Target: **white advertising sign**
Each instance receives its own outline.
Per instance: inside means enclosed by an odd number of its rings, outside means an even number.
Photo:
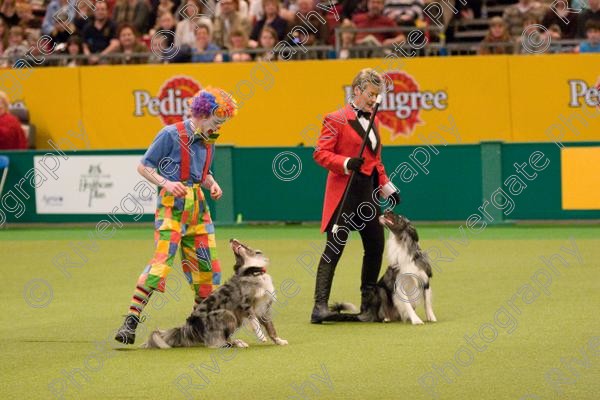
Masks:
[[[59,168],[55,169],[54,175],[36,185],[36,210],[38,214],[125,214],[132,215],[151,214],[155,213],[157,191],[155,186],[148,183],[136,170],[142,155],[73,155],[69,155],[68,159],[62,159]],[[34,164],[37,171],[40,166],[43,156],[34,156]]]

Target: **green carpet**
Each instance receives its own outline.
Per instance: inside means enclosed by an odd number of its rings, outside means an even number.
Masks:
[[[92,228],[13,229],[0,231],[0,252],[3,256],[2,276],[7,284],[0,293],[3,309],[0,331],[2,399],[225,399],[230,398],[265,399],[597,399],[600,388],[600,321],[596,313],[600,304],[600,230],[597,226],[542,226],[490,227],[477,236],[467,233],[463,244],[446,238],[461,236],[456,226],[418,226],[423,248],[433,251],[436,259],[432,284],[437,323],[417,327],[401,323],[379,324],[331,324],[320,326],[308,324],[318,251],[324,242],[316,226],[222,227],[216,232],[225,277],[230,276],[233,257],[225,241],[233,236],[263,250],[273,261],[269,270],[278,288],[286,280],[287,292],[278,291],[279,302],[274,320],[280,336],[290,341],[286,347],[257,343],[246,331],[238,334],[252,346],[248,349],[222,351],[203,348],[163,350],[149,350],[120,346],[111,339],[127,309],[136,279],[153,251],[152,234],[150,226],[124,227],[105,240],[98,237]],[[192,308],[192,294],[176,272],[168,282],[171,292],[154,297],[147,309],[148,319],[136,343],[143,343],[145,331],[182,325]],[[332,299],[359,303],[361,245],[355,234],[341,260],[334,283]],[[556,256],[552,267],[543,263],[559,253],[566,266]],[[416,312],[424,318],[422,307]]]

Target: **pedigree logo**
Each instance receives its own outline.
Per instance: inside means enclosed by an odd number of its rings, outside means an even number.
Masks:
[[[585,80],[579,79],[573,79],[568,81],[569,87],[569,107],[580,108],[585,105],[591,107],[600,107],[600,81],[595,88],[593,84],[588,84]]]
[[[189,106],[187,100],[192,97],[201,89],[201,85],[195,80],[188,76],[175,76],[165,82],[159,90],[158,95],[154,97],[147,90],[137,90],[133,92],[134,98],[134,117],[142,117],[147,115],[154,116],[160,116],[163,124],[168,125],[176,123],[183,120],[184,116],[188,114]]]

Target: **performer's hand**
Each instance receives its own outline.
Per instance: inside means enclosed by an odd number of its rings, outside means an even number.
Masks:
[[[392,199],[393,199],[395,205],[397,205],[401,203],[401,198],[399,192],[394,192],[388,197]]]
[[[222,196],[223,193],[220,187],[216,181],[214,181],[210,187],[210,192],[211,198],[213,198],[215,200],[219,200]]]
[[[185,197],[185,196],[187,192],[187,188],[184,184],[180,182],[170,181],[166,181],[164,185],[163,186],[176,197]]]
[[[362,166],[364,162],[364,158],[350,158],[347,163],[347,169],[352,171],[359,172],[361,167]]]

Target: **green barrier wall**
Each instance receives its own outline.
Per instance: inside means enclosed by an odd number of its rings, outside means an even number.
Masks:
[[[556,145],[545,143],[527,143],[509,144],[497,142],[488,142],[477,145],[436,145],[435,149],[427,146],[391,146],[384,149],[383,158],[387,173],[401,190],[403,202],[397,210],[415,220],[464,221],[471,214],[483,214],[479,209],[485,201],[491,202],[493,194],[500,188],[509,193],[504,183],[510,175],[516,174],[514,164],[526,162],[534,151],[541,151],[550,160],[550,164],[534,180],[526,181],[527,187],[518,195],[508,195],[513,203],[512,211],[506,216],[506,208],[488,205],[486,210],[495,223],[516,220],[572,219],[600,219],[600,210],[578,211],[561,210],[561,186],[560,151]],[[224,191],[224,197],[218,202],[209,201],[214,220],[222,224],[234,223],[240,215],[244,222],[274,221],[320,221],[326,176],[326,171],[312,160],[313,148],[304,147],[237,148],[232,146],[218,146],[213,170]],[[4,204],[0,204],[8,223],[25,222],[98,222],[102,215],[36,215],[34,189],[27,184],[23,186],[28,199],[23,195],[18,196],[26,205],[26,213],[16,220]],[[33,157],[46,152],[6,152],[12,161],[4,191],[3,199],[25,173],[33,167]],[[80,151],[66,154],[107,155],[140,154],[144,151]],[[599,146],[600,142],[590,143],[563,143],[567,146]],[[133,217],[121,216],[121,221],[131,221]],[[154,217],[147,215],[141,220],[150,221]],[[507,200],[497,196],[496,200]]]

